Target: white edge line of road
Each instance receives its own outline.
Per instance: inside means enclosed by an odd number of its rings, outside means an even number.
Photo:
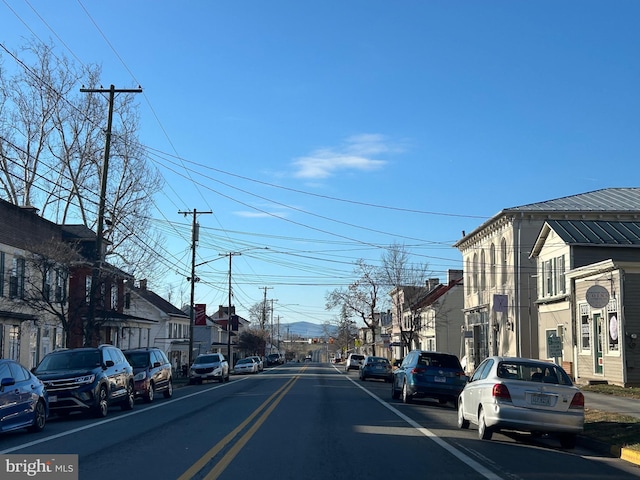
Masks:
[[[128,413],[114,417],[108,418],[95,422],[67,431],[57,434],[49,436],[13,447],[0,451],[0,454],[6,454],[43,443],[70,435],[106,424],[112,422],[121,420],[131,416],[144,413],[154,409],[163,407],[170,404],[184,400],[188,398],[203,394],[230,384],[227,382],[202,390],[197,391],[179,398],[173,398],[161,403],[153,404],[142,410],[134,410]],[[233,383],[247,380],[252,377],[236,378]]]
[[[347,375],[345,378],[355,385],[392,412],[410,425],[423,435],[429,438],[437,444],[486,478],[492,480],[503,480],[503,478],[493,472],[440,438],[435,434],[395,408],[387,402],[371,392]],[[341,373],[339,369],[334,366],[335,369]]]

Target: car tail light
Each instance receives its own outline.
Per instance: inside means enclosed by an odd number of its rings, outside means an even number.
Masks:
[[[425,372],[427,370],[424,368],[415,367],[409,372],[412,374],[421,374]]]
[[[572,400],[569,408],[578,409],[584,409],[584,396],[581,392],[577,392],[574,396]]]
[[[492,393],[493,397],[501,399],[507,401],[511,401],[511,397],[508,389],[506,385],[502,384],[496,384],[493,386]]]

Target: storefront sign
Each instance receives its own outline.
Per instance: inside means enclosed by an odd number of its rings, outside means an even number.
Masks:
[[[592,308],[604,308],[609,302],[610,297],[608,291],[605,287],[598,285],[594,285],[589,288],[586,293],[586,300]]]

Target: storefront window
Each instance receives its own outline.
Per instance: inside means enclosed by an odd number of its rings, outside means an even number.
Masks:
[[[581,346],[582,350],[591,350],[590,333],[590,329],[588,311],[588,305],[580,305],[580,309],[581,329]]]
[[[619,323],[616,312],[608,312],[608,348],[609,352],[619,352]]]

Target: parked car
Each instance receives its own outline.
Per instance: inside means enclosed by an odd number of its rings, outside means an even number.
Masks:
[[[350,370],[354,369],[358,370],[364,361],[365,355],[352,353],[353,354],[349,354],[345,363],[345,371],[347,372]]]
[[[268,355],[267,356],[267,366],[279,365],[284,363],[284,360],[281,354],[277,353],[272,353]]]
[[[264,363],[262,357],[258,356],[250,356],[252,357],[248,357],[255,360],[258,366],[258,372],[263,371],[264,367]]]
[[[38,432],[44,429],[49,413],[48,394],[42,381],[17,362],[9,359],[0,359],[0,431],[6,432],[25,428],[32,432]]]
[[[429,398],[438,400],[441,405],[449,401],[455,404],[467,381],[467,377],[464,372],[457,356],[447,353],[419,350],[413,350],[404,358],[402,364],[393,372],[392,389],[392,398],[396,399],[402,397],[403,403],[409,403],[415,398]]]
[[[221,383],[229,380],[229,365],[223,354],[218,353],[199,354],[193,363],[189,371],[189,384],[201,383],[205,380],[216,380]]]
[[[367,356],[360,367],[359,372],[359,378],[364,381],[368,378],[382,379],[386,382],[390,382],[393,376],[391,364],[387,358],[375,356]]]
[[[258,366],[254,358],[250,357],[246,357],[248,358],[241,359],[237,362],[234,368],[234,373],[238,374],[249,373],[258,373]]]
[[[154,399],[156,393],[162,392],[165,398],[171,398],[173,394],[173,386],[172,367],[166,355],[161,349],[153,347],[148,348],[130,349],[123,352],[133,369],[134,374],[135,396],[143,398],[145,403],[151,403]]]
[[[490,440],[493,432],[504,429],[531,432],[535,434],[558,434],[562,448],[575,448],[577,434],[583,432],[584,422],[584,396],[561,367],[553,363],[535,359],[504,357],[489,357],[482,362],[474,372],[461,394],[458,403],[458,428],[468,428],[470,423],[478,425],[478,434],[481,439]]]
[[[50,412],[65,415],[75,411],[91,412],[100,417],[106,417],[109,406],[117,404],[124,410],[133,410],[135,394],[133,370],[121,350],[111,345],[99,345],[101,346],[58,350],[47,354],[33,372],[44,384],[48,392]]]

